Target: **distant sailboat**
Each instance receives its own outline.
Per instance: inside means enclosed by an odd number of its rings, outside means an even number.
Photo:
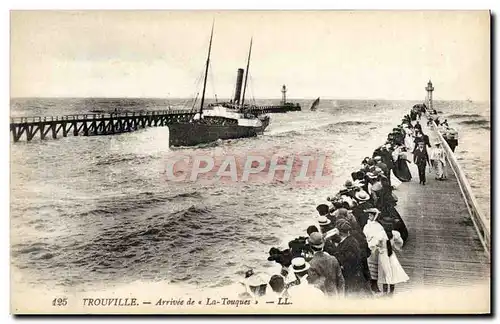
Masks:
[[[318,97],[312,104],[310,108],[311,111],[315,111],[316,110],[318,105],[319,105],[320,99],[320,97]]]

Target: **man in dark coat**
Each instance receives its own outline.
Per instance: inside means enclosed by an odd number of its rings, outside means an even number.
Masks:
[[[417,147],[413,153],[413,159],[418,168],[420,184],[425,185],[426,179],[425,174],[427,163],[430,167],[430,163],[428,154],[423,141],[420,141]]]
[[[347,213],[343,212],[341,208],[337,217],[336,226],[339,232],[339,227],[347,221],[349,222],[350,229],[349,234],[357,241],[360,251],[363,275],[365,276],[366,280],[370,280],[370,275],[367,260],[371,253],[371,251],[368,245],[366,237],[355,216],[353,210],[347,211]],[[365,214],[363,210],[373,207],[370,203],[361,203],[361,213]],[[341,237],[340,232],[337,237],[335,237],[337,243],[341,241],[342,237]],[[333,255],[338,252],[339,245],[333,250]],[[355,218],[349,217],[350,212]],[[367,221],[368,216],[366,216],[365,225]],[[327,251],[326,248],[326,243],[325,246],[325,251]],[[368,196],[365,192],[364,194]],[[354,207],[358,207],[358,205]]]
[[[314,256],[309,263],[310,267],[308,271],[308,282],[318,287],[328,296],[343,296],[345,288],[345,280],[338,260],[333,256],[323,251],[324,243],[322,235],[318,233],[312,233],[308,240],[311,247],[314,252]]]
[[[416,150],[420,141],[423,141],[425,145],[425,147],[432,147],[430,143],[430,141],[428,135],[423,134],[421,131],[417,131],[419,132],[416,132],[415,140],[415,146],[413,152]]]
[[[350,236],[351,227],[348,221],[342,219],[337,221],[339,231],[341,240],[337,247],[337,250],[334,256],[336,257],[342,267],[342,271],[345,281],[345,285],[346,295],[357,295],[370,292],[369,291],[368,281],[363,273],[362,256],[358,241],[351,235]]]
[[[331,239],[325,239],[324,242],[325,243],[324,246],[323,250],[331,255],[333,255],[335,250],[336,250],[336,246],[335,245]],[[321,235],[320,231],[319,230],[316,226],[312,225],[307,228],[307,232],[308,236],[311,236],[311,234],[316,232],[320,234]],[[309,261],[311,260],[307,260],[305,261]],[[308,244],[310,243],[309,241]]]
[[[422,127],[420,123],[419,122],[418,120],[414,126],[415,130],[419,130],[418,131],[422,132]]]
[[[390,170],[394,169],[394,162],[392,158],[392,154],[388,147],[391,146],[386,144],[387,145],[382,146],[380,152],[379,156],[383,159],[382,160],[387,166],[389,170],[389,179],[390,177]]]
[[[380,168],[387,179],[389,184],[390,185],[391,185],[390,178],[390,170],[386,163],[383,162],[381,156],[376,156],[375,158],[374,156],[375,166]]]

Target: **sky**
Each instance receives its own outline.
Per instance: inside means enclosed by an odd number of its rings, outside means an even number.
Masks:
[[[252,58],[250,64],[250,78],[247,94],[256,98],[280,98],[282,85],[287,84],[289,98],[302,98],[424,100],[427,81],[431,78],[435,88],[434,95],[435,100],[490,100],[490,17],[487,11],[122,11],[11,11],[11,97],[130,97],[189,98],[201,91],[201,79],[204,71],[212,21],[215,21],[210,70],[207,85],[207,97],[229,98],[233,96],[237,68],[245,68],[250,40],[253,36]]]

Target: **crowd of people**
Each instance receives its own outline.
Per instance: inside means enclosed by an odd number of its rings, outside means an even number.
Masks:
[[[398,260],[397,253],[401,251],[410,238],[405,222],[397,210],[398,198],[395,192],[401,183],[411,181],[412,177],[408,164],[412,161],[418,166],[420,184],[426,185],[426,166],[431,164],[439,180],[445,179],[446,166],[444,153],[437,142],[432,146],[427,135],[423,134],[420,120],[426,113],[425,106],[417,105],[402,120],[400,124],[389,133],[385,144],[375,149],[371,157],[364,157],[358,169],[351,173],[351,179],[346,180],[341,190],[316,207],[316,224],[312,224],[306,230],[307,235],[301,236],[289,242],[287,249],[283,250],[274,247],[269,250],[268,261],[275,262],[281,266],[279,273],[272,275],[270,279],[250,271],[245,276],[246,296],[256,298],[263,296],[293,297],[297,296],[358,297],[390,296],[394,294],[396,285],[408,281],[408,276]]]
[[[435,124],[438,128],[438,130],[442,135],[445,140],[452,151],[453,152],[455,152],[455,150],[458,145],[458,133],[455,129],[450,127],[446,118],[444,121],[440,121],[438,116],[435,120],[432,116],[429,116],[429,120],[428,122],[429,124],[433,122],[433,120]]]

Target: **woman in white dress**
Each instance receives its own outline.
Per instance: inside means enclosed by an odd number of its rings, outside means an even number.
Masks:
[[[408,127],[405,127],[404,129],[406,134],[404,140],[404,144],[408,151],[412,151],[413,150],[414,142],[414,137],[413,130]]]
[[[383,227],[377,220],[380,213],[376,208],[365,210],[369,215],[369,220],[363,231],[366,237],[371,253],[368,262],[372,282],[372,291],[378,292],[378,284],[375,289],[374,281],[383,285],[383,292],[389,294],[393,294],[395,289],[395,284],[401,283],[409,280],[409,278],[401,266],[397,257],[393,250],[400,250],[403,244],[403,241],[399,232],[395,231],[390,231],[388,235]]]
[[[394,230],[385,231],[385,237],[377,243],[377,247],[379,255],[379,268],[378,281],[382,286],[382,290],[384,294],[392,295],[394,292],[396,284],[408,281],[409,277],[404,270],[401,265],[394,250],[402,251],[403,241],[399,232]]]
[[[446,163],[444,150],[442,148],[439,142],[435,142],[435,147],[432,153],[432,160],[434,160],[434,168],[436,175],[436,180],[442,180],[446,179],[447,174],[446,169]]]
[[[368,214],[368,220],[366,224],[363,229],[363,233],[365,234],[371,253],[367,260],[369,270],[370,274],[370,279],[371,289],[373,293],[381,293],[377,283],[378,279],[378,250],[373,248],[374,244],[378,241],[378,238],[384,230],[381,224],[377,221],[380,211],[376,208],[370,208],[363,211]],[[372,244],[370,247],[370,241]]]

